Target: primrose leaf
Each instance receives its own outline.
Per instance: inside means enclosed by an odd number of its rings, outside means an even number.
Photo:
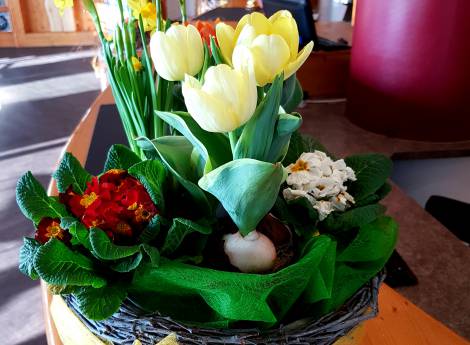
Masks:
[[[333,213],[330,215],[323,221],[323,225],[329,230],[336,231],[346,231],[363,226],[375,220],[385,212],[385,207],[379,204],[373,204],[348,210],[342,213]]]
[[[75,294],[76,296],[79,308],[87,318],[94,320],[103,320],[111,316],[118,311],[120,306],[127,296],[127,290],[120,286],[116,286],[106,286],[99,288],[95,288],[89,287],[83,288],[80,292]]]
[[[16,200],[19,207],[25,217],[31,220],[36,224],[40,222],[42,218],[46,217],[55,218],[59,218],[67,216],[68,214],[66,207],[55,198],[47,196],[46,192],[42,186],[34,177],[30,172],[26,172],[18,181],[16,189]]]
[[[185,237],[192,233],[196,232],[200,233],[204,235],[208,235],[212,232],[212,228],[209,226],[202,225],[192,221],[186,219],[180,218],[173,219],[173,224],[169,230],[162,249],[162,253],[166,255],[173,253],[180,245],[183,241]]]
[[[97,258],[104,260],[116,260],[128,257],[133,255],[139,252],[141,248],[137,245],[133,246],[123,246],[114,244],[103,230],[96,228],[91,228],[89,237],[93,253]]]
[[[83,194],[87,187],[87,183],[91,180],[92,176],[83,168],[78,160],[70,153],[66,152],[59,166],[53,175],[57,183],[58,190],[62,193],[66,192],[67,188],[71,186],[74,192],[79,194]]]
[[[350,187],[348,187],[348,191],[355,199],[357,203],[378,191],[386,182],[392,171],[392,161],[387,157],[380,154],[362,154],[348,157],[345,160],[346,164],[354,170],[357,180],[351,183]]]
[[[24,274],[28,276],[32,279],[35,280],[39,278],[39,276],[34,267],[34,262],[36,254],[39,249],[41,245],[37,240],[29,238],[24,238],[23,241],[24,241],[23,245],[20,250],[19,259],[19,270]]]
[[[141,162],[134,165],[128,170],[129,174],[138,179],[143,185],[149,194],[152,200],[160,211],[163,212],[165,208],[164,187],[167,174],[165,168],[161,162],[157,160],[146,160]]]
[[[129,168],[138,163],[142,160],[130,149],[126,146],[121,144],[114,144],[109,150],[107,155],[107,159],[105,164],[104,171],[108,171],[112,169],[116,169],[129,170]]]
[[[106,280],[98,275],[94,270],[94,264],[90,259],[83,255],[70,249],[62,242],[56,239],[52,238],[44,245],[39,248],[36,254],[34,262],[34,268],[43,280],[50,284],[57,285],[65,285],[92,286],[97,288],[106,285]]]

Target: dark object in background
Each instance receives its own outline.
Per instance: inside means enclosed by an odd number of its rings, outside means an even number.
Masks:
[[[417,285],[419,280],[417,278],[403,259],[395,249],[385,267],[387,275],[385,281],[386,284],[393,288]]]
[[[348,42],[340,41],[336,42],[323,38],[317,36],[317,34],[313,18],[313,13],[310,1],[308,0],[263,0],[263,9],[267,16],[270,16],[280,10],[289,10],[296,20],[299,29],[300,39],[300,48],[312,41],[314,42],[314,51],[329,51],[350,49]]]
[[[115,144],[123,144],[129,147],[122,123],[119,119],[119,114],[115,105],[102,105],[99,110],[95,126],[85,167],[88,172],[94,175],[97,175],[102,173],[107,156],[107,153],[110,147]]]
[[[470,243],[470,222],[469,218],[470,210],[470,204],[445,197],[439,196],[431,196],[426,203],[425,210],[428,212],[437,220],[449,230],[457,237],[468,244]]]

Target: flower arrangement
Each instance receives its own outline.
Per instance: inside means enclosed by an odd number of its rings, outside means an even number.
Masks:
[[[162,20],[160,2],[130,1],[132,18],[124,18],[123,4],[118,0],[122,17],[112,39],[104,37],[93,1],[82,0],[96,24],[107,64],[109,80],[130,146],[116,145],[111,147],[101,175],[92,177],[70,153],[66,153],[53,176],[59,192],[59,197],[48,196],[30,171],[21,177],[17,186],[17,202],[24,215],[32,221],[36,229],[35,238],[26,238],[20,254],[20,270],[31,278],[44,280],[54,293],[75,296],[81,312],[91,320],[103,320],[114,314],[128,298],[148,313],[155,311],[187,324],[216,328],[236,328],[243,325],[266,329],[304,317],[317,318],[337,309],[361,287],[381,270],[393,251],[397,235],[397,226],[378,202],[390,191],[387,179],[391,171],[391,160],[375,153],[336,159],[314,140],[298,133],[303,118],[294,111],[302,99],[302,90],[295,74],[311,52],[313,43],[308,43],[300,53],[297,24],[289,12],[281,11],[269,18],[259,13],[245,15],[235,28],[219,22],[215,29],[207,24],[189,25],[182,10],[182,24]]]

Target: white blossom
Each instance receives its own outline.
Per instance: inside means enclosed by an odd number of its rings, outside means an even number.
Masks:
[[[286,168],[288,176],[286,181],[289,187],[283,191],[283,195],[286,200],[293,200],[301,197],[305,197],[319,213],[319,219],[323,221],[332,211],[344,211],[354,202],[354,198],[348,193],[345,184],[348,181],[355,181],[356,177],[354,171],[348,167],[343,159],[334,161],[323,152],[319,151],[304,153],[300,156],[296,163],[290,165]]]

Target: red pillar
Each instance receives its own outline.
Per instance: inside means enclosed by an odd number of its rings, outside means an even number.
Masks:
[[[354,31],[347,113],[350,120],[363,128],[390,136],[419,140],[440,141],[453,141],[470,139],[470,0],[358,0]]]

